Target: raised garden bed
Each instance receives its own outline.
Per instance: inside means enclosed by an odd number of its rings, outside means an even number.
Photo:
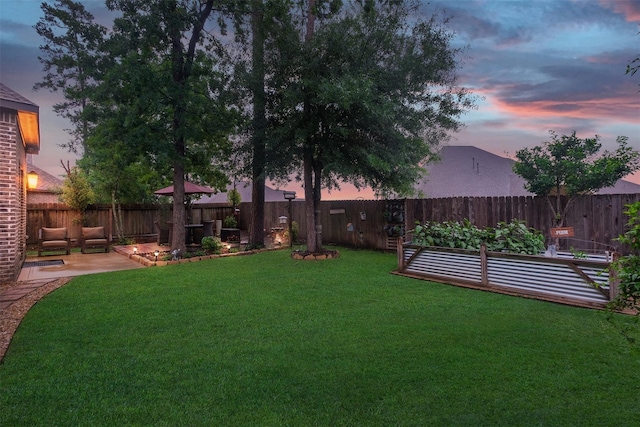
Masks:
[[[420,246],[410,243],[398,244],[398,274],[461,286],[582,306],[604,308],[611,299],[615,297],[616,289],[615,282],[609,280],[609,262],[592,260],[557,258],[540,256],[490,252],[483,248],[479,251]]]

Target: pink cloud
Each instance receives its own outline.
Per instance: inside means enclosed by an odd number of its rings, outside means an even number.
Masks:
[[[638,120],[637,103],[634,99],[609,97],[589,100],[582,100],[578,102],[573,102],[569,100],[562,100],[558,101],[546,100],[516,103],[510,103],[497,99],[495,104],[500,112],[508,114],[530,118],[548,118],[553,117],[594,120],[613,119],[624,122],[637,123]]]
[[[627,22],[640,22],[640,3],[636,0],[600,0],[600,4],[604,7],[612,10],[617,13],[623,14]]]

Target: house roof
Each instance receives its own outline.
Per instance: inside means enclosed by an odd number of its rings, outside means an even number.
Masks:
[[[513,172],[513,160],[493,154],[473,146],[445,146],[440,152],[440,161],[427,165],[427,175],[414,187],[426,198],[467,197],[525,196],[533,195],[524,188],[525,181],[519,176]],[[619,180],[614,187],[599,190],[598,194],[625,194],[640,193],[640,185],[623,180]]]
[[[229,184],[227,187],[226,192],[222,192],[208,196],[201,197],[196,201],[193,202],[199,204],[208,203],[228,203],[227,192],[234,188],[234,184]],[[237,190],[240,194],[242,202],[252,202],[252,187],[250,182],[246,181],[240,181],[235,184]],[[268,186],[265,186],[265,202],[281,201],[285,201],[283,194],[283,191],[273,189]]]
[[[16,111],[17,113],[19,127],[23,143],[28,154],[38,154],[40,146],[39,109],[37,105],[11,89],[2,83],[0,83],[0,107]]]

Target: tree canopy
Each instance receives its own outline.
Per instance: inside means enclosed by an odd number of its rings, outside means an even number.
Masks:
[[[119,15],[108,30],[93,23],[93,17],[72,0],[58,0],[54,7],[42,5],[45,13],[39,32],[49,43],[50,54],[44,70],[60,67],[42,85],[53,90],[62,88],[69,105],[91,106],[79,111],[76,131],[81,131],[84,157],[80,163],[106,198],[124,200],[152,192],[151,185],[174,184],[173,224],[184,223],[184,179],[192,179],[223,189],[228,181],[227,173],[250,175],[254,184],[253,201],[258,208],[264,201],[264,179],[287,180],[293,175],[304,181],[307,210],[307,243],[312,252],[321,248],[317,209],[322,188],[337,189],[342,181],[359,187],[370,186],[381,192],[407,194],[439,144],[460,127],[460,114],[474,106],[474,97],[456,84],[460,50],[452,47],[444,18],[423,15],[422,3],[416,0],[319,1],[261,0],[218,2],[211,0],[106,0],[107,7]],[[253,239],[259,240],[263,218],[257,210],[252,216]],[[179,226],[173,234],[173,248],[184,247],[184,230]],[[71,80],[55,80],[55,73],[76,76]],[[50,29],[58,25],[61,38],[50,37]],[[226,36],[227,25],[233,25],[235,38]],[[90,90],[72,90],[77,82],[82,89],[91,84]],[[241,128],[240,113],[249,125]],[[231,153],[232,140],[237,151]]]
[[[81,92],[69,90],[72,82],[65,80],[55,83],[66,88],[65,97],[71,104],[91,101],[91,114],[85,110],[78,113],[86,125],[83,129],[84,152],[81,164],[104,192],[121,200],[140,193],[146,176],[148,186],[154,177],[156,188],[174,182],[173,223],[180,224],[185,222],[184,182],[187,178],[220,187],[226,186],[228,179],[218,166],[225,160],[228,150],[228,136],[234,126],[234,119],[221,94],[224,80],[216,67],[221,45],[214,36],[213,0],[198,2],[187,0],[106,0],[107,7],[118,14],[111,29],[91,32],[77,48],[71,42],[95,27],[92,16],[84,12],[82,5],[69,0],[61,0],[53,7],[43,5],[44,16],[40,33],[46,36],[60,20],[60,38],[50,38],[60,64],[54,75],[85,75],[92,85],[91,91]],[[185,249],[184,228],[176,227],[172,247]],[[77,50],[66,48],[67,43]],[[146,187],[148,194],[154,189]],[[54,85],[46,80],[47,87]],[[45,69],[52,66],[45,62]]]
[[[293,172],[304,180],[306,202],[316,206],[307,206],[307,243],[309,251],[319,251],[322,245],[316,212],[322,188],[338,188],[341,182],[349,182],[358,187],[371,186],[374,190],[407,194],[421,175],[424,163],[460,124],[459,119],[464,110],[474,107],[474,99],[465,89],[457,86],[458,50],[450,45],[451,35],[436,15],[424,20],[418,1],[383,1],[320,3],[311,8],[307,18],[304,38],[300,38],[297,56],[281,89],[272,117],[277,147],[286,147],[289,158],[285,175]]]
[[[53,105],[54,112],[72,123],[72,129],[67,130],[73,138],[65,146],[71,151],[84,154],[85,144],[93,121],[91,114],[91,95],[97,84],[97,66],[100,61],[100,46],[107,31],[105,27],[95,23],[93,15],[87,11],[82,3],[66,0],[56,0],[53,5],[42,3],[43,16],[34,27],[45,42],[39,47],[42,54],[39,59],[43,65],[44,77],[43,81],[35,84],[34,89],[45,88],[53,92],[61,92],[65,99]]]

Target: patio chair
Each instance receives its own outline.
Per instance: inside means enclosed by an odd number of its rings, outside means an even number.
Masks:
[[[57,251],[64,250],[67,256],[70,254],[70,239],[67,234],[67,228],[40,228],[38,235],[38,256],[42,256],[42,252],[47,251]]]
[[[103,226],[97,227],[82,227],[81,244],[81,251],[84,255],[87,249],[104,248],[105,253],[109,252],[110,241],[107,235]]]

